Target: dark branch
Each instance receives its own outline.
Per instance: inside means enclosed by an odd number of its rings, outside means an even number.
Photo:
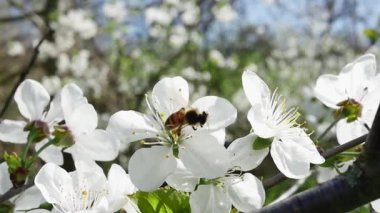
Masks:
[[[364,142],[367,136],[367,134],[352,140],[342,145],[335,147],[331,149],[327,150],[321,154],[323,157],[327,159],[328,158],[336,155],[344,151],[354,147]],[[266,189],[268,189],[277,184],[287,179],[288,178],[281,173],[278,173],[278,174],[266,180],[265,180],[263,184]]]
[[[34,183],[32,180],[31,182],[24,185],[18,188],[12,188],[10,189],[2,195],[0,197],[0,204],[8,200],[14,196],[20,193],[33,186],[34,184]]]
[[[19,78],[17,82],[12,89],[11,93],[8,96],[0,113],[0,119],[3,117],[10,104],[15,93],[17,89],[17,88],[20,84],[22,82],[26,79],[27,76],[30,72],[34,65],[39,53],[39,48],[40,46],[46,38],[50,36],[53,32],[52,30],[48,30],[48,32],[43,36],[34,49],[33,52],[32,56],[28,65],[20,74]]]
[[[7,23],[21,21],[25,21],[23,20],[28,19],[37,14],[38,15],[40,15],[41,12],[37,11],[38,12],[28,12],[20,15],[8,17],[0,17],[0,23]]]

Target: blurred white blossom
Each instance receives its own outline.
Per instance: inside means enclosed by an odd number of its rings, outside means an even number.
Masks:
[[[97,25],[89,16],[87,12],[83,10],[78,9],[76,10],[71,10],[65,15],[61,15],[58,20],[58,25],[55,27],[59,28],[62,27],[66,29],[70,29],[79,34],[81,38],[85,39],[89,39],[93,37],[94,37],[97,32]]]
[[[170,36],[169,40],[172,46],[173,45],[175,47],[180,47],[184,45],[188,40],[188,34],[184,26],[182,25],[178,25],[172,28],[172,33]]]
[[[127,11],[125,7],[125,5],[123,1],[118,1],[114,2],[108,2],[104,3],[103,8],[103,12],[105,16],[116,21],[117,22],[122,22],[127,15]]]
[[[149,7],[149,8],[145,10],[145,15],[147,23],[151,24],[153,23],[157,23],[161,25],[165,26],[169,25],[172,20],[173,16],[173,15],[170,10],[160,7]]]
[[[224,23],[225,23],[229,22],[233,20],[237,17],[237,15],[235,11],[231,6],[230,4],[226,4],[220,7],[217,6],[213,8],[213,12],[217,21]]]
[[[7,52],[9,56],[16,56],[23,55],[25,53],[25,49],[22,43],[18,41],[14,41],[10,43],[8,47],[8,52]]]
[[[198,7],[197,7],[193,1],[186,1],[181,6],[183,10],[183,12],[181,16],[181,19],[185,25],[194,25],[199,19],[200,12]]]

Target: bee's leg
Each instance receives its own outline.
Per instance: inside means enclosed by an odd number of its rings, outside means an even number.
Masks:
[[[192,126],[193,131],[194,130],[198,130],[194,127],[196,126]]]
[[[182,135],[181,134],[182,126],[184,125],[181,125],[179,126],[175,129],[172,131],[178,136]]]

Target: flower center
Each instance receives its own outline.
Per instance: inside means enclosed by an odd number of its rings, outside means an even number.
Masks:
[[[59,203],[53,204],[54,206],[58,211],[63,213],[68,212],[75,212],[83,210],[90,210],[96,208],[103,197],[105,197],[108,193],[106,189],[102,188],[96,190],[92,189],[84,188],[78,188],[73,192],[69,192],[65,191],[62,187],[61,191],[64,195],[64,197]]]
[[[267,121],[272,127],[282,129],[286,129],[292,127],[297,126],[297,120],[300,115],[297,110],[296,108],[290,108],[288,111],[286,108],[286,101],[283,97],[282,95],[278,95],[277,93],[277,89],[275,89],[270,99],[266,104],[265,108],[267,109],[266,112],[266,119]]]
[[[342,117],[346,119],[348,123],[352,122],[356,120],[360,117],[361,117],[362,109],[363,108],[361,104],[355,100],[350,98],[348,98],[348,99],[338,103],[337,106],[341,107],[340,108],[336,110],[334,114],[336,118]]]
[[[45,122],[40,120],[36,120],[29,123],[29,124],[25,126],[24,131],[28,131],[30,132],[28,136],[28,138],[31,137],[33,137],[33,142],[39,142],[46,138],[48,138],[50,133],[48,124]]]

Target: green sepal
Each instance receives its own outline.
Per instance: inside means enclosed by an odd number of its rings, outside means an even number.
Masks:
[[[263,138],[257,137],[253,142],[252,146],[253,150],[259,150],[264,149],[270,147],[271,143],[272,145],[272,140]]]
[[[173,152],[173,156],[177,158],[179,158],[179,148],[178,144],[174,144],[172,147]]]
[[[75,141],[70,131],[65,127],[55,127],[55,129],[53,133],[53,136],[55,136],[54,141],[54,145],[65,148],[74,145]]]
[[[3,156],[3,157],[6,162],[8,166],[8,171],[10,175],[10,179],[12,183],[14,188],[20,187],[21,186],[25,184],[26,179],[29,175],[30,171],[24,164],[22,160],[17,154],[17,153],[8,154],[6,151]]]
[[[27,137],[27,140],[33,142],[31,143],[36,143],[41,141],[45,139],[49,136],[49,128],[47,124],[45,122],[37,120],[27,124],[24,129],[24,131],[29,131],[29,133]]]
[[[348,99],[346,100],[341,102],[336,105],[340,107],[335,113],[335,117],[337,118],[342,117],[347,119],[345,120],[349,123],[355,121],[360,117],[361,117],[362,109],[362,105],[358,102],[353,99]]]

